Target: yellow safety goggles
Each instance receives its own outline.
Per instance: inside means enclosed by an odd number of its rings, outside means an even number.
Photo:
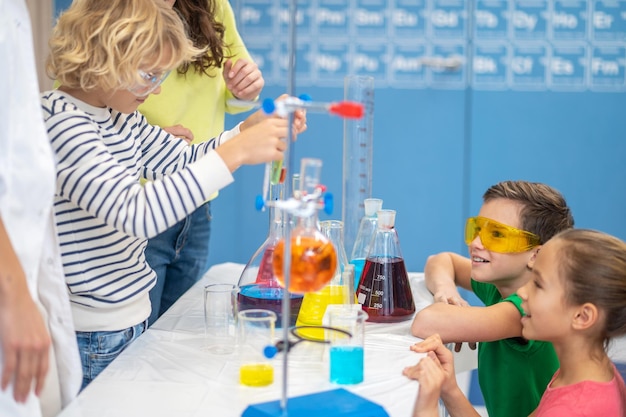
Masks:
[[[466,223],[465,232],[465,241],[468,246],[478,236],[480,237],[482,244],[487,250],[500,253],[518,253],[528,251],[541,244],[539,236],[529,232],[512,227],[484,217],[477,216],[468,218]]]

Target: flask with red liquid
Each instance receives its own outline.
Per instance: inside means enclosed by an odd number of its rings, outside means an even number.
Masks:
[[[357,292],[357,299],[369,316],[368,321],[386,323],[397,322],[411,319],[416,310],[405,265],[400,249],[399,239],[395,227],[396,210],[378,210],[377,215],[378,222],[376,232],[372,239]]]

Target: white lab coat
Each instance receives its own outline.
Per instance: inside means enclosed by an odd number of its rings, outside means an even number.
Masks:
[[[0,106],[0,215],[26,275],[31,295],[41,309],[53,342],[51,367],[40,402],[32,393],[26,404],[17,404],[13,401],[12,386],[0,394],[0,416],[41,416],[40,405],[44,415],[55,415],[60,405],[65,406],[77,395],[82,379],[82,373],[59,249],[52,206],[56,177],[53,156],[42,117],[34,60],[31,27],[27,9],[23,0],[0,0],[0,97],[4,101]]]

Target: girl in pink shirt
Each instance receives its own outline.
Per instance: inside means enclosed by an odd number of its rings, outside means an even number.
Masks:
[[[570,229],[557,235],[543,246],[532,265],[532,279],[518,291],[525,314],[522,321],[524,339],[552,342],[560,362],[560,368],[553,377],[532,417],[585,417],[626,416],[626,388],[623,379],[606,353],[606,348],[612,338],[626,334],[626,243],[617,238],[594,230]],[[452,353],[444,347],[437,334],[412,347],[415,352],[429,352],[417,365],[404,369],[405,375],[420,382],[420,388],[413,416],[437,416],[437,403],[440,395],[452,416],[479,416],[462,394],[455,380]]]

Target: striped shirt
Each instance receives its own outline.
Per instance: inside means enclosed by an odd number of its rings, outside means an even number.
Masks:
[[[168,229],[204,203],[209,195],[232,182],[233,177],[221,158],[213,149],[240,132],[238,127],[206,142],[191,146],[155,126],[149,125],[140,113],[124,114],[111,109],[94,107],[57,90],[41,95],[45,122],[57,162],[56,174],[55,214],[62,253],[62,259],[76,330],[81,331],[120,330],[143,322],[151,312],[148,294],[157,277],[145,260],[144,251],[148,239]],[[139,182],[140,176],[152,180],[143,186]]]

